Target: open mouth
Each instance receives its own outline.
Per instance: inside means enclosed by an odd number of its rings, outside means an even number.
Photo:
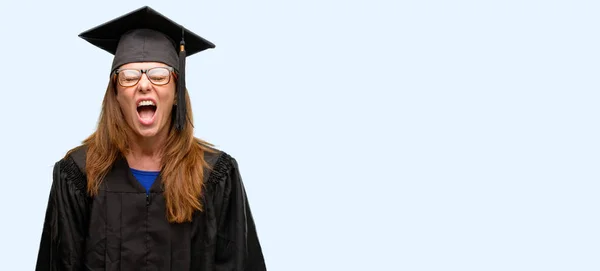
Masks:
[[[155,103],[153,101],[149,100],[143,100],[139,102],[138,101],[137,110],[139,118],[142,123],[147,125],[152,123],[153,122],[157,107]]]

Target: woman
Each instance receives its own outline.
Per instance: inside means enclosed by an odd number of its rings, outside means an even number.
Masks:
[[[261,249],[236,160],[225,152],[216,149],[210,144],[194,137],[190,103],[185,86],[185,57],[215,45],[182,27],[147,6],[80,34],[85,40],[115,55],[97,129],[82,145],[68,152],[66,156],[55,164],[52,184],[41,241],[36,270],[266,270]]]

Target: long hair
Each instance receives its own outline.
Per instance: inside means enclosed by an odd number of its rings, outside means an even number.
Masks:
[[[209,164],[204,160],[204,151],[216,152],[212,144],[194,137],[192,124],[193,118],[189,96],[186,91],[185,100],[187,107],[187,120],[182,131],[175,131],[173,123],[173,112],[166,143],[162,151],[161,168],[161,176],[166,204],[166,215],[169,222],[181,223],[191,221],[193,213],[198,210],[203,211],[200,198],[203,188],[204,167],[210,168]],[[126,122],[117,100],[114,76],[109,82],[104,98],[97,128],[90,136],[83,141],[83,146],[87,146],[86,163],[87,191],[90,196],[97,195],[101,183],[117,159],[126,155],[130,150],[128,134],[134,132]]]

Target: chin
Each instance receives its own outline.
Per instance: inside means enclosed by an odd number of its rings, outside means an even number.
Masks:
[[[158,119],[157,118],[156,122],[151,125],[145,125],[141,123],[136,119],[134,123],[135,124],[131,126],[134,133],[138,136],[144,138],[151,138],[163,134],[161,133],[169,128],[167,127],[168,123],[163,123]]]
[[[147,128],[143,127],[145,128],[138,128],[137,127],[136,132],[139,136],[148,138],[156,136],[159,132],[159,130],[157,127]]]

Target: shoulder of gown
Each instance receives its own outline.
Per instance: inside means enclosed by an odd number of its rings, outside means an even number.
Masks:
[[[80,169],[72,155],[68,155],[55,163],[53,171],[52,180],[45,216],[36,265],[36,270],[77,270],[82,267],[82,253],[84,246],[85,235],[88,216],[88,198],[86,190],[86,179],[84,174]]]
[[[266,270],[265,262],[256,227],[245,188],[241,176],[237,160],[226,152],[220,150],[216,156],[210,157],[214,163],[213,168],[209,171],[207,183],[211,188],[212,193],[208,199],[214,210],[217,228],[217,240],[215,258],[215,264],[220,268],[216,270]]]

